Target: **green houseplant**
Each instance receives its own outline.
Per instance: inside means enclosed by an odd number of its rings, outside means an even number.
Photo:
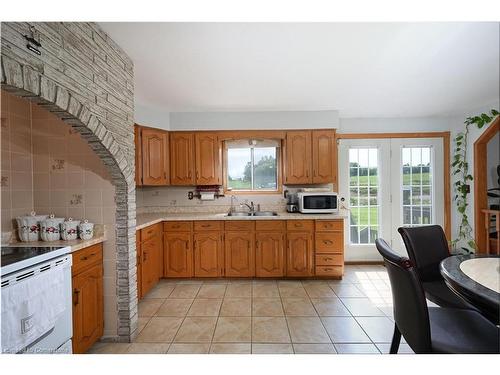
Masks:
[[[469,183],[473,180],[473,176],[469,172],[469,164],[467,161],[467,151],[470,126],[474,126],[480,129],[486,125],[490,124],[495,117],[499,115],[498,110],[493,109],[488,113],[483,113],[477,116],[467,117],[464,123],[465,127],[464,131],[458,133],[454,140],[454,154],[452,158],[452,173],[457,179],[454,184],[454,198],[457,209],[461,217],[457,237],[451,241],[452,246],[455,250],[458,243],[464,243],[461,249],[464,252],[469,253],[476,250],[476,244],[472,235],[472,230],[467,213],[467,208],[469,204],[467,199],[470,192],[470,187]]]

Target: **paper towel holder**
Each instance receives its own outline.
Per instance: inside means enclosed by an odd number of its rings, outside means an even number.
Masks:
[[[194,198],[196,198],[200,199],[201,197],[201,193],[203,192],[207,192],[214,193],[214,197],[217,198],[223,197],[226,195],[220,193],[220,188],[217,184],[213,186],[197,186],[195,190],[196,191],[189,191],[188,194],[188,199],[191,200]]]

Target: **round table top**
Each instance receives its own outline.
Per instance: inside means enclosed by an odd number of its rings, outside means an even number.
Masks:
[[[440,270],[446,281],[452,285],[454,289],[460,288],[470,296],[472,295],[491,306],[500,306],[500,293],[499,289],[500,277],[500,256],[496,255],[489,255],[485,256],[479,255],[454,255],[443,260],[440,265]]]

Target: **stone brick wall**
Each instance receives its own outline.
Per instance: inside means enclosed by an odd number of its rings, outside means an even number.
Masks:
[[[116,191],[116,272],[118,324],[117,329],[117,340],[126,341],[133,337],[137,326],[137,310],[135,228],[136,205],[135,200],[133,123],[134,114],[133,89],[133,63],[115,42],[94,23],[42,23],[9,22],[1,24],[1,81],[2,89],[35,102],[56,115],[79,132],[107,167]],[[26,48],[27,42],[23,35],[30,34],[30,26],[34,27],[35,37],[39,38],[41,55],[32,52]]]

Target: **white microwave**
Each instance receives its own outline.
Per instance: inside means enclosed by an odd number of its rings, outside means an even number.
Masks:
[[[333,192],[297,192],[298,204],[298,211],[302,213],[339,213],[338,204],[338,194]]]

